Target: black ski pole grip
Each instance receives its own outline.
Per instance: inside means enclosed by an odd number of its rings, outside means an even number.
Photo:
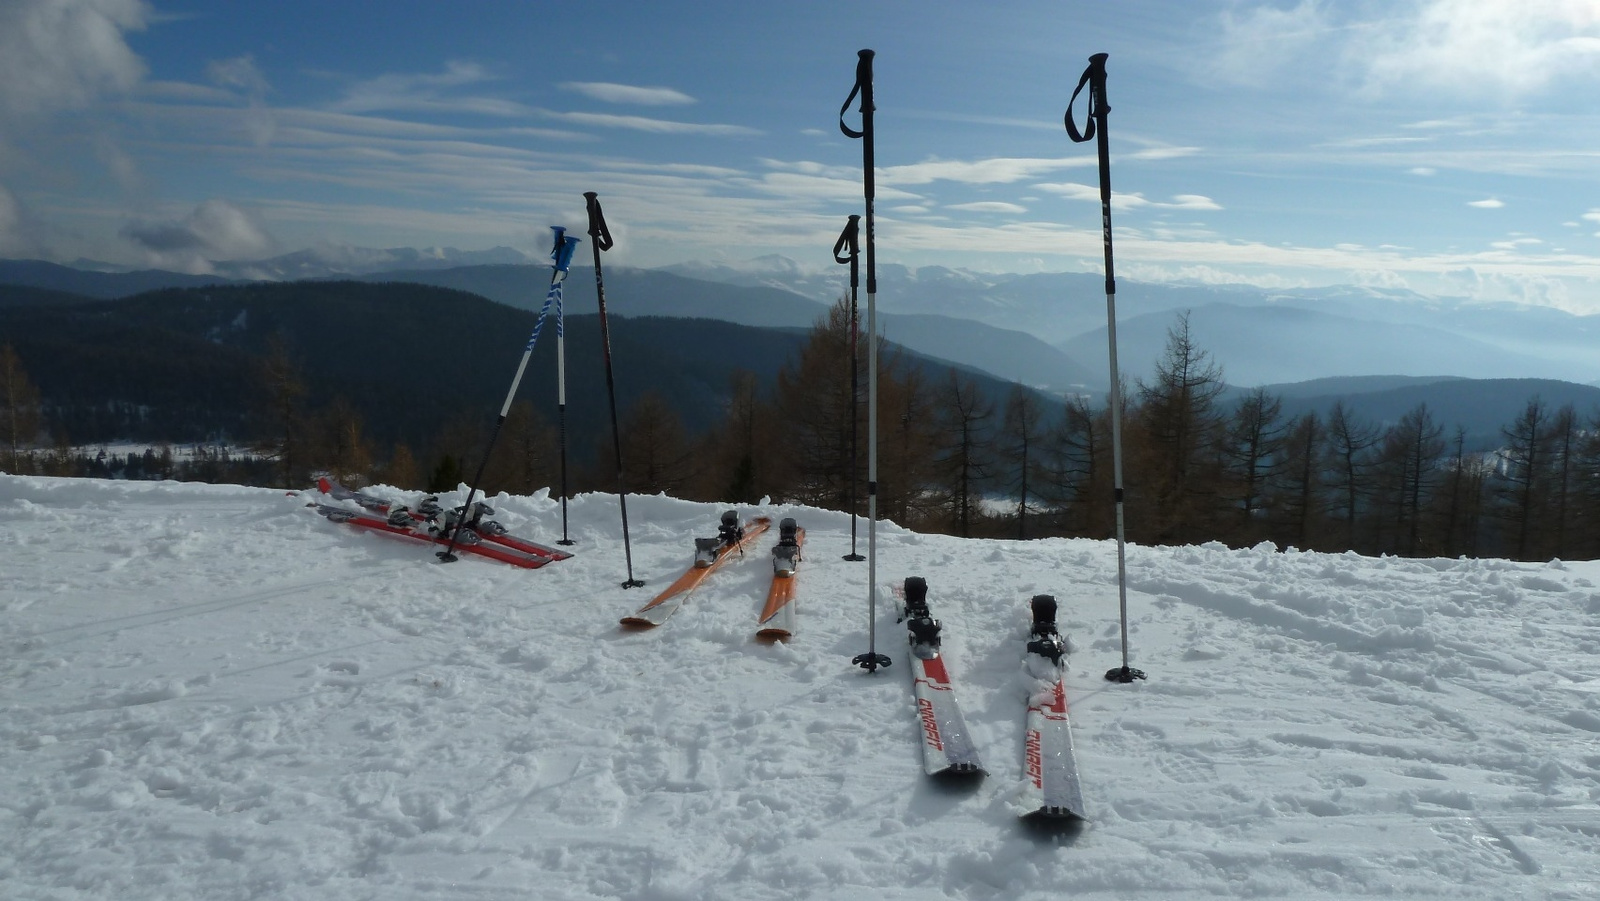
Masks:
[[[872,49],[863,49],[858,52],[858,62],[855,84],[841,108],[839,122],[841,130],[847,137],[860,139],[866,134],[868,121],[874,108],[872,93],[872,61],[875,54]],[[859,131],[851,130],[844,122],[844,115],[859,92],[862,98],[863,129]]]
[[[1103,120],[1110,109],[1106,96],[1106,77],[1105,64],[1108,58],[1106,52],[1091,55],[1089,65],[1084,71],[1067,107],[1064,117],[1065,127],[1071,139],[1076,143],[1082,143],[1094,138],[1098,120]],[[1080,132],[1073,118],[1072,109],[1078,96],[1086,86],[1090,87],[1089,106],[1086,112],[1084,129]]]
[[[602,209],[596,192],[585,192],[586,208],[589,221],[588,234],[600,250],[607,251],[613,247],[614,243],[604,218]]]
[[[861,216],[857,214],[848,216],[848,223],[833,248],[833,252],[836,262],[842,264],[849,264],[859,255],[859,221]]]

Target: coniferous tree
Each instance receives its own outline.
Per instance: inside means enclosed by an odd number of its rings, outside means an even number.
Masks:
[[[1445,464],[1445,473],[1439,492],[1441,549],[1444,556],[1478,555],[1487,481],[1492,470],[1480,455],[1468,454],[1465,450],[1466,428],[1458,426],[1451,442],[1452,452]]]
[[[558,429],[527,400],[516,400],[510,409],[485,476],[485,482],[515,494],[528,495],[547,487],[553,497],[559,496],[560,480],[560,458]]]
[[[1221,478],[1218,448],[1225,420],[1217,407],[1219,395],[1225,390],[1222,371],[1192,339],[1187,313],[1168,332],[1168,341],[1152,383],[1139,383],[1137,408],[1128,415],[1129,534],[1131,538],[1161,544],[1177,544],[1208,540],[1216,536],[1217,486]]]
[[[850,319],[847,301],[833,304],[825,317],[815,325],[795,361],[779,370],[775,385],[775,399],[784,456],[788,463],[788,495],[799,502],[836,509],[845,509],[850,501],[852,472],[850,453],[851,420],[853,411],[850,372]]]
[[[1252,390],[1240,403],[1226,425],[1221,449],[1223,464],[1227,476],[1223,493],[1238,524],[1231,530],[1236,543],[1248,545],[1255,543],[1264,532],[1262,519],[1270,485],[1282,463],[1280,455],[1285,439],[1286,428],[1281,420],[1281,400],[1268,395],[1263,387]]]
[[[1288,428],[1278,454],[1277,477],[1268,487],[1276,498],[1272,523],[1274,536],[1282,543],[1305,549],[1321,548],[1321,527],[1324,516],[1326,503],[1322,495],[1324,468],[1323,464],[1324,426],[1316,413],[1308,413],[1296,418]]]
[[[362,418],[346,398],[339,396],[317,416],[316,433],[319,439],[311,462],[320,469],[326,470],[338,481],[352,488],[364,487],[369,483],[373,464],[373,452],[364,435]]]
[[[1514,559],[1527,560],[1537,543],[1537,517],[1543,510],[1549,493],[1547,456],[1550,449],[1550,412],[1540,397],[1536,396],[1528,401],[1523,411],[1511,425],[1502,428],[1504,469],[1499,490],[1499,510],[1509,535],[1509,550]]]
[[[1546,521],[1548,540],[1546,554],[1565,559],[1574,552],[1576,544],[1573,518],[1578,506],[1577,502],[1579,474],[1579,446],[1581,439],[1576,412],[1570,404],[1558,409],[1553,417],[1549,432],[1549,476],[1551,496],[1550,510]]]
[[[1013,385],[1007,397],[996,449],[999,462],[1007,469],[1007,491],[1017,499],[1018,539],[1028,538],[1028,516],[1030,503],[1037,492],[1037,473],[1042,467],[1043,410],[1037,395],[1018,384]]]
[[[1360,550],[1364,547],[1376,547],[1358,541],[1358,523],[1365,510],[1372,486],[1372,474],[1378,437],[1378,430],[1369,423],[1360,420],[1345,407],[1343,401],[1337,401],[1330,412],[1326,437],[1329,464],[1327,469],[1330,503],[1335,519],[1343,523],[1343,545],[1345,549]]]
[[[403,443],[398,443],[392,448],[388,461],[375,470],[375,481],[404,489],[420,489],[427,486],[421,475],[420,467],[410,447]]]
[[[1405,414],[1398,423],[1383,434],[1376,469],[1380,499],[1377,510],[1384,516],[1378,523],[1380,530],[1386,525],[1394,527],[1387,548],[1403,555],[1418,556],[1426,550],[1423,515],[1439,475],[1439,463],[1445,448],[1442,438],[1443,427],[1437,424],[1424,403]]]
[[[764,495],[779,498],[791,496],[791,488],[784,476],[787,467],[781,464],[782,449],[774,440],[773,411],[762,399],[759,381],[753,372],[738,370],[730,375],[729,394],[723,406],[723,419],[702,438],[698,455],[704,462],[702,483],[695,495],[708,500],[755,503]]]
[[[31,462],[27,452],[37,438],[41,424],[39,395],[24,369],[21,360],[8,342],[0,347],[0,450],[6,455],[0,461],[5,471],[15,474],[31,471]]]
[[[909,528],[925,527],[936,518],[939,507],[933,491],[936,449],[938,436],[933,394],[920,370],[902,365],[898,353],[889,361],[881,350],[879,356],[878,450],[879,454],[878,482],[879,514]],[[863,467],[867,451],[866,430],[862,429],[862,449]]]
[[[947,515],[957,535],[969,538],[974,519],[981,515],[980,503],[983,487],[994,471],[989,456],[989,432],[993,406],[982,394],[973,380],[961,378],[953,368],[937,395],[940,438],[938,452],[939,488]]]
[[[269,339],[260,368],[260,382],[265,390],[265,433],[269,437],[255,445],[255,450],[278,464],[279,487],[292,488],[301,486],[308,467],[306,441],[307,428],[302,404],[307,393],[304,381],[283,337],[276,334]]]
[[[1109,432],[1109,410],[1093,410],[1084,396],[1076,396],[1068,399],[1062,418],[1047,432],[1044,443],[1044,460],[1041,472],[1041,497],[1055,513],[1056,532],[1067,535],[1100,538],[1110,537],[1114,530],[1111,512],[1111,490]]]
[[[623,437],[623,453],[628,465],[625,472],[628,493],[651,494],[663,493],[676,497],[684,497],[685,488],[691,485],[697,473],[694,453],[681,418],[659,392],[647,390],[637,401],[625,416],[621,425]]]

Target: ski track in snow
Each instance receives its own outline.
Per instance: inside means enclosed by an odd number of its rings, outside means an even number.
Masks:
[[[0,894],[13,899],[488,898],[596,899],[989,898],[1597,898],[1600,883],[1600,564],[1377,558],[1207,546],[1128,549],[1131,662],[1151,675],[1133,686],[1105,682],[1102,672],[1121,663],[1114,545],[1089,540],[973,541],[878,526],[879,581],[926,576],[957,692],[990,777],[975,788],[949,789],[923,777],[902,629],[880,604],[875,637],[896,664],[871,675],[849,664],[867,645],[867,565],[838,559],[851,548],[848,515],[772,504],[759,513],[797,518],[809,536],[798,582],[798,634],[786,645],[755,641],[771,538],[711,577],[663,627],[633,633],[616,624],[689,564],[691,535],[713,533],[721,507],[657,497],[630,497],[634,572],[651,585],[626,592],[616,497],[584,494],[568,505],[577,556],[534,572],[476,559],[440,566],[426,547],[329,522],[283,491],[170,483],[103,482],[0,475]],[[1061,629],[1073,642],[1068,695],[1090,823],[1065,834],[1029,831],[1016,821],[1029,596],[1056,594]],[[488,499],[511,531],[549,542],[560,535],[560,504],[543,494]]]

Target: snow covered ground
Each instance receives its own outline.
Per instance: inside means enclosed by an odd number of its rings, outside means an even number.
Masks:
[[[329,522],[283,492],[227,486],[0,477],[0,894],[9,899],[379,899],[1204,898],[1600,898],[1600,564],[1381,559],[1213,546],[1129,550],[1131,649],[1149,681],[1116,686],[1101,675],[1120,660],[1113,546],[1084,540],[971,541],[879,527],[878,573],[884,582],[925,575],[967,718],[991,775],[976,788],[942,788],[923,777],[901,628],[880,608],[876,641],[897,663],[873,675],[849,663],[867,648],[866,564],[840,560],[851,548],[848,516],[772,506],[808,528],[797,636],[787,645],[753,640],[772,539],[713,577],[668,624],[649,632],[620,631],[617,619],[648,600],[652,588],[627,590],[615,496],[581,496],[569,508],[578,557],[533,572],[474,558],[440,566],[426,547]],[[1028,831],[1013,816],[1021,763],[1022,653],[1029,596],[1054,592],[1075,646],[1068,689],[1090,824],[1062,835]],[[714,532],[719,507],[658,498],[631,498],[634,572],[658,590],[690,561],[689,536]],[[512,531],[547,540],[560,536],[560,506],[547,496],[490,498]]]

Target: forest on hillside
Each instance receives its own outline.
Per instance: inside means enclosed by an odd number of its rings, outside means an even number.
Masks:
[[[1221,374],[1179,318],[1152,378],[1123,385],[1121,421],[1127,539],[1136,543],[1164,545],[1208,542],[1411,556],[1590,559],[1600,555],[1600,414],[1550,407],[1535,396],[1503,431],[1504,447],[1495,454],[1468,453],[1461,431],[1438,421],[1424,403],[1382,429],[1337,405],[1327,414],[1283,415],[1281,400],[1260,388],[1230,403]],[[558,422],[526,400],[515,403],[485,465],[481,488],[492,492],[627,491],[733,503],[779,500],[864,513],[867,460],[866,348],[853,339],[849,306],[842,300],[803,339],[768,387],[753,372],[735,369],[708,429],[691,429],[665,391],[647,387],[622,411],[620,468],[609,432],[566,460]],[[909,528],[973,537],[1113,536],[1113,453],[1109,405],[1079,396],[1058,405],[1017,384],[1000,400],[954,368],[937,377],[883,344],[878,373],[879,513]],[[132,478],[176,478],[300,488],[325,471],[352,485],[381,483],[437,493],[473,478],[495,423],[484,417],[457,417],[422,442],[377,439],[361,411],[341,396],[314,406],[294,353],[270,336],[251,374],[256,404],[237,420],[253,437],[250,454],[205,453],[182,461],[159,449],[121,458],[76,450],[9,344],[0,349],[0,467],[9,472]]]

